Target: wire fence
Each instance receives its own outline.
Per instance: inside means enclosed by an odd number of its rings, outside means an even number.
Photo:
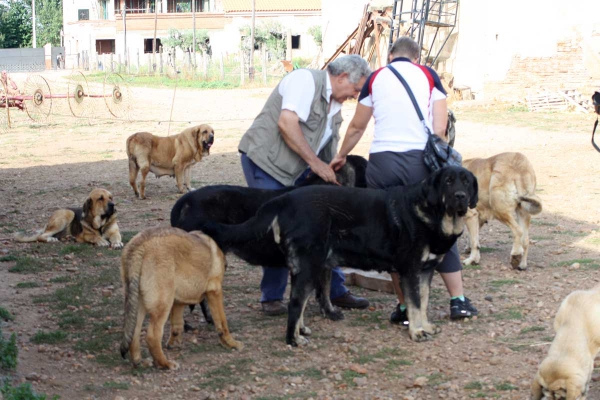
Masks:
[[[179,78],[190,80],[213,81],[228,83],[234,86],[242,86],[250,81],[250,70],[249,53],[241,51],[235,54],[214,54],[210,55],[190,52],[183,52],[179,51],[175,52],[142,53],[138,51],[133,54],[100,54],[83,52],[77,58],[77,68],[88,71],[96,71],[111,72],[133,76],[166,76],[174,78],[179,74]],[[285,74],[291,70],[291,62],[274,58],[264,49],[254,52],[253,65],[253,81],[268,85],[279,81]]]

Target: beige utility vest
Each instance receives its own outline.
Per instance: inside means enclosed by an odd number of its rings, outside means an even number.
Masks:
[[[242,138],[239,145],[239,150],[244,153],[256,164],[267,173],[285,186],[293,185],[308,166],[306,162],[286,144],[278,126],[278,122],[282,109],[282,97],[277,86],[273,91],[262,110]],[[304,136],[312,150],[316,153],[325,131],[329,106],[326,87],[327,71],[315,70],[309,70],[313,75],[315,82],[315,94],[307,122],[299,121]],[[342,120],[341,110],[332,117],[332,137],[317,156],[326,163],[331,161],[336,154],[339,137],[339,130]]]

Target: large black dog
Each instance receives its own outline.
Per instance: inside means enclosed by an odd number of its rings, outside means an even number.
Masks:
[[[266,237],[275,238],[293,275],[286,339],[287,343],[295,346],[307,342],[302,334],[310,332],[303,324],[303,313],[310,294],[315,289],[322,312],[332,319],[339,319],[341,312],[333,307],[329,299],[331,268],[341,264],[358,269],[397,272],[401,275],[401,285],[407,301],[410,337],[416,341],[427,340],[440,329],[429,323],[426,315],[431,281],[434,269],[462,232],[467,209],[475,207],[478,199],[476,178],[466,169],[458,167],[446,167],[432,174],[429,178],[418,184],[381,190],[334,187],[307,187],[294,190],[270,201],[260,208],[256,216],[241,225],[207,224],[201,229],[214,238],[224,252],[232,251],[242,255],[248,262],[254,262],[250,249],[260,250],[257,245]]]
[[[301,185],[272,190],[226,185],[209,186],[189,192],[178,199],[171,211],[171,225],[187,231],[200,230],[206,223],[213,222],[231,225],[236,225],[245,222],[255,215],[259,208],[268,201],[283,194],[304,186],[319,185],[327,184],[318,175],[312,174]],[[267,267],[280,267],[285,265],[285,257],[271,236],[264,238],[258,246],[255,241],[252,246],[238,246],[234,253],[251,263]],[[366,168],[368,163],[365,158],[355,155],[348,155],[346,164],[336,173],[337,181],[343,186],[366,188]],[[202,310],[207,322],[211,323],[211,318],[204,302],[201,302]]]

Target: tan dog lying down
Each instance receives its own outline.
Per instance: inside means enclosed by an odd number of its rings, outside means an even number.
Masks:
[[[132,135],[126,140],[126,150],[129,161],[129,180],[136,196],[144,200],[147,173],[152,172],[158,177],[167,175],[176,178],[176,183],[180,193],[184,193],[184,184],[188,192],[193,189],[191,185],[191,167],[202,159],[203,155],[209,155],[211,147],[214,141],[214,131],[211,126],[204,124],[188,128],[176,135],[165,137],[156,136],[147,132],[139,132]],[[138,191],[136,180],[139,172],[141,172],[141,179],[140,190]]]
[[[594,360],[600,349],[600,285],[591,290],[571,292],[563,301],[556,315],[554,322],[554,328],[556,335],[551,345],[547,356],[541,363],[532,384],[532,398],[536,400],[549,399],[585,400],[594,366]]]
[[[529,244],[529,231],[531,216],[540,213],[542,209],[541,199],[535,194],[536,186],[536,177],[533,167],[526,157],[520,153],[502,153],[486,159],[479,158],[466,160],[462,164],[477,177],[479,189],[479,199],[476,209],[470,209],[466,216],[466,225],[469,236],[470,256],[464,261],[464,265],[479,264],[480,257],[479,228],[489,220],[496,219],[510,228],[513,235],[513,244],[511,252],[511,264],[513,268],[526,269]]]
[[[70,236],[74,237],[77,242],[94,244],[100,246],[110,246],[115,249],[123,248],[120,232],[116,218],[116,209],[113,202],[113,196],[108,190],[95,188],[89,195],[82,208],[57,209],[51,216],[45,227],[32,236],[16,235],[15,240],[21,242],[55,242],[62,238]]]
[[[120,349],[121,354],[124,358],[129,350],[133,365],[138,365],[141,360],[140,337],[143,322],[146,314],[151,314],[147,330],[147,344],[156,366],[161,368],[174,369],[178,367],[176,363],[167,360],[163,352],[161,343],[165,324],[170,314],[171,330],[168,346],[181,344],[184,327],[183,314],[185,305],[197,304],[206,297],[222,345],[227,348],[242,349],[243,345],[232,338],[229,331],[223,305],[222,284],[226,263],[223,253],[211,238],[197,231],[189,233],[177,228],[151,228],[137,234],[124,248],[121,259],[121,275],[125,296],[125,316],[123,338]]]

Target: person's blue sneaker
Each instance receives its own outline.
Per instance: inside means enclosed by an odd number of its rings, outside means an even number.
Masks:
[[[394,310],[390,316],[390,322],[393,324],[398,324],[406,326],[410,325],[409,324],[409,322],[407,313],[407,309],[406,309],[402,311],[400,308],[400,304],[397,304],[396,308]]]

